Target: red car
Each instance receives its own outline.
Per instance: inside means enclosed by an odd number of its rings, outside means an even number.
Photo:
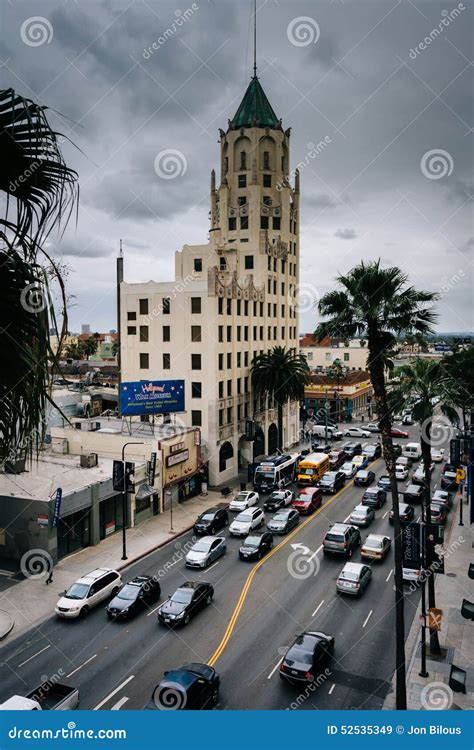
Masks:
[[[296,497],[292,502],[292,507],[297,510],[303,515],[307,515],[317,510],[322,505],[323,493],[321,489],[308,487],[299,491]]]
[[[391,437],[403,438],[407,438],[409,437],[409,433],[405,431],[395,427],[392,427],[391,431],[390,432]]]

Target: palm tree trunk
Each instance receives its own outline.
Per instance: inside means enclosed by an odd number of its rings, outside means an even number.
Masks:
[[[277,401],[278,426],[278,447],[281,452],[283,449],[283,404],[279,401]]]
[[[406,686],[405,641],[404,608],[404,597],[402,563],[402,546],[397,481],[395,475],[395,459],[391,434],[391,419],[387,404],[383,355],[383,344],[378,342],[375,333],[369,330],[368,343],[369,352],[368,365],[371,377],[379,420],[379,426],[382,438],[383,451],[387,472],[390,478],[392,500],[394,535],[394,569],[395,591],[395,631],[396,645],[395,664],[396,686],[396,710],[407,710]]]
[[[423,431],[421,433],[421,442],[422,458],[424,469],[424,501],[426,533],[425,536],[425,546],[426,564],[428,580],[428,605],[429,609],[436,607],[435,594],[435,574],[432,569],[432,565],[434,557],[434,545],[429,532],[431,527],[431,512],[430,508],[431,490],[431,477],[430,473],[431,457],[430,441],[431,431],[431,417],[426,425],[426,440]],[[432,654],[441,654],[438,635],[438,631],[430,629],[430,650]]]

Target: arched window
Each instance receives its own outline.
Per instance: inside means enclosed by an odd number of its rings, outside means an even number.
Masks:
[[[219,472],[224,472],[227,468],[227,461],[233,458],[234,454],[233,445],[229,442],[225,442],[221,447],[219,451]]]
[[[227,271],[227,262],[225,257],[221,256],[219,258],[219,270],[222,271]]]

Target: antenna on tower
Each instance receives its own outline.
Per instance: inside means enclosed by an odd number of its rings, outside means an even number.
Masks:
[[[254,54],[253,73],[255,79],[257,76],[257,64],[256,59],[257,37],[257,7],[256,0],[254,0],[254,14],[253,12],[254,18]]]

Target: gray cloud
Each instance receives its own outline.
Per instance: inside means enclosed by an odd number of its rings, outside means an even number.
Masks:
[[[355,230],[351,228],[347,228],[343,229],[338,229],[334,234],[334,236],[344,240],[350,240],[354,239],[358,236]]]

